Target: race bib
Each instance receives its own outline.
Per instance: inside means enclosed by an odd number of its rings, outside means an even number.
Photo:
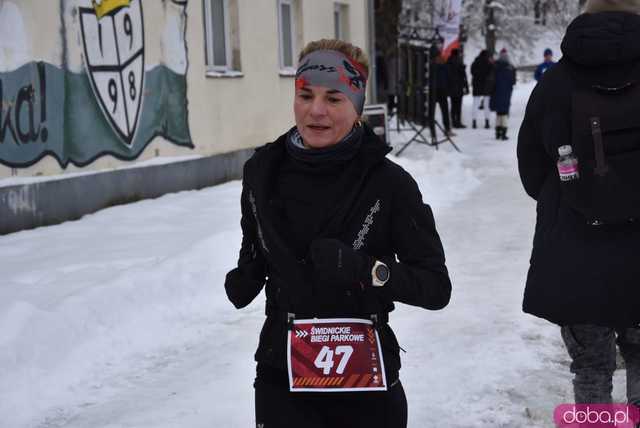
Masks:
[[[363,391],[387,391],[387,386],[384,365],[378,334],[371,321],[362,319],[309,319],[307,320],[294,320],[292,327],[288,334],[287,348],[289,383],[291,392],[340,392]]]

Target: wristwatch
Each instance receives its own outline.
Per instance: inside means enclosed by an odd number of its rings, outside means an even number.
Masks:
[[[385,264],[377,260],[376,259],[371,272],[372,276],[372,287],[383,287],[390,278],[390,271],[389,267]]]

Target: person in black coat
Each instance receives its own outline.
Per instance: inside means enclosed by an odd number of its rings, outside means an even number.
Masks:
[[[449,87],[448,93],[451,99],[451,114],[452,126],[455,128],[466,128],[461,119],[462,104],[463,96],[468,94],[469,92],[468,82],[464,63],[459,49],[453,49],[447,62],[449,79],[448,83]]]
[[[360,49],[342,41],[322,40],[308,44],[300,55],[294,102],[296,125],[274,142],[259,148],[245,164],[241,200],[242,243],[237,267],[227,274],[225,288],[229,299],[238,309],[248,306],[264,288],[266,296],[266,316],[255,355],[257,366],[255,385],[256,424],[265,428],[355,426],[402,428],[407,424],[407,404],[399,376],[400,365],[399,345],[387,321],[396,301],[437,311],[449,303],[451,288],[443,250],[430,207],[423,202],[417,184],[407,172],[385,157],[391,149],[358,119],[363,109],[368,69],[366,57]],[[351,318],[372,322],[379,335],[387,387],[385,392],[290,392],[295,385],[290,376],[290,361],[300,356],[287,350],[296,321],[302,319],[319,320]],[[315,361],[316,367],[327,362],[319,354]]]
[[[605,193],[613,205],[623,205],[630,195],[639,199],[640,179],[637,168],[640,163],[640,118],[635,107],[626,117],[615,105],[639,102],[623,94],[640,83],[640,10],[640,1],[612,2],[588,1],[587,11],[571,23],[562,42],[563,59],[547,72],[532,93],[520,132],[517,151],[520,175],[526,192],[537,201],[537,221],[523,304],[523,311],[560,325],[562,337],[572,359],[571,370],[575,375],[573,383],[576,403],[611,403],[612,376],[616,366],[615,340],[617,331],[620,350],[626,362],[628,401],[640,406],[640,262],[640,218],[632,222],[626,212],[621,212],[623,222],[592,221],[587,218],[584,210],[571,199],[575,186],[580,186],[597,195],[593,177],[595,135],[590,128],[593,124],[591,115],[575,116],[584,109],[598,108],[597,103],[579,101],[583,95],[611,98],[612,107],[603,112],[604,154],[612,169],[622,160],[636,159],[635,165],[610,172],[624,175],[629,194],[623,194],[620,187],[610,187]],[[579,177],[562,183],[557,165],[559,147],[572,144],[577,157]],[[623,153],[607,143],[616,141],[616,134],[625,147]],[[619,95],[612,94],[617,90],[624,91]],[[628,126],[630,134],[623,133]]]
[[[435,82],[433,86],[434,92],[431,102],[439,105],[446,136],[455,136],[451,129],[451,123],[448,98],[451,86],[450,82],[451,78],[450,71],[446,61],[440,51],[434,60],[432,78]],[[435,116],[435,104],[432,109]]]
[[[508,119],[511,103],[511,98],[514,86],[516,82],[516,70],[510,62],[506,49],[502,49],[498,59],[495,64],[494,75],[492,79],[494,83],[494,87],[491,95],[490,104],[491,110],[496,112],[496,139],[504,140],[508,140],[507,132],[508,130]]]
[[[477,126],[477,115],[480,110],[484,110],[485,124],[485,129],[490,129],[490,118],[491,114],[490,105],[490,96],[494,89],[490,87],[489,76],[493,75],[494,65],[487,50],[482,50],[474,60],[471,66],[473,103],[472,112],[472,126],[475,130]]]

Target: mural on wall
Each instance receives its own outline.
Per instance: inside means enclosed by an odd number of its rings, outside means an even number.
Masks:
[[[62,60],[60,65],[32,60],[10,70],[0,64],[0,163],[13,167],[26,167],[51,154],[63,168],[70,164],[85,166],[104,154],[125,160],[135,160],[155,137],[160,136],[174,144],[193,148],[188,125],[186,19],[187,0],[163,0],[164,26],[155,25],[145,35],[143,0],[69,0],[75,3],[69,8],[73,25],[63,26],[63,44],[78,40],[81,67],[74,67],[74,58]],[[152,64],[147,63],[149,47],[156,55]],[[62,49],[65,56],[73,49]],[[3,24],[0,10],[0,29]],[[150,41],[158,46],[148,45]]]
[[[143,96],[144,72],[144,29],[141,0],[125,0],[114,1],[110,3],[97,0],[94,8],[79,8],[86,71],[91,81],[93,91],[105,115],[115,131],[126,145],[130,147],[137,127],[140,109]]]

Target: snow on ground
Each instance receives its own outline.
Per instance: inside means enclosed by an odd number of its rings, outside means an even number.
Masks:
[[[253,355],[263,317],[263,294],[248,308],[238,311],[227,301],[223,287],[225,273],[235,265],[241,237],[239,225],[239,181],[108,209],[76,221],[0,237],[0,428],[96,427],[115,428],[215,427],[228,428],[253,426]],[[534,203],[525,196],[517,175],[515,148],[516,134],[532,85],[523,85],[515,92],[509,142],[495,142],[492,130],[461,130],[455,140],[464,153],[456,153],[449,144],[437,150],[414,143],[396,160],[414,175],[426,201],[432,205],[448,259],[454,289],[451,305],[436,313],[399,304],[390,321],[404,350],[401,376],[409,399],[409,427],[550,427],[553,408],[559,403],[572,401],[568,360],[556,327],[520,312],[535,217]],[[623,401],[621,380],[618,375],[615,399]],[[407,134],[395,138],[398,147]]]

